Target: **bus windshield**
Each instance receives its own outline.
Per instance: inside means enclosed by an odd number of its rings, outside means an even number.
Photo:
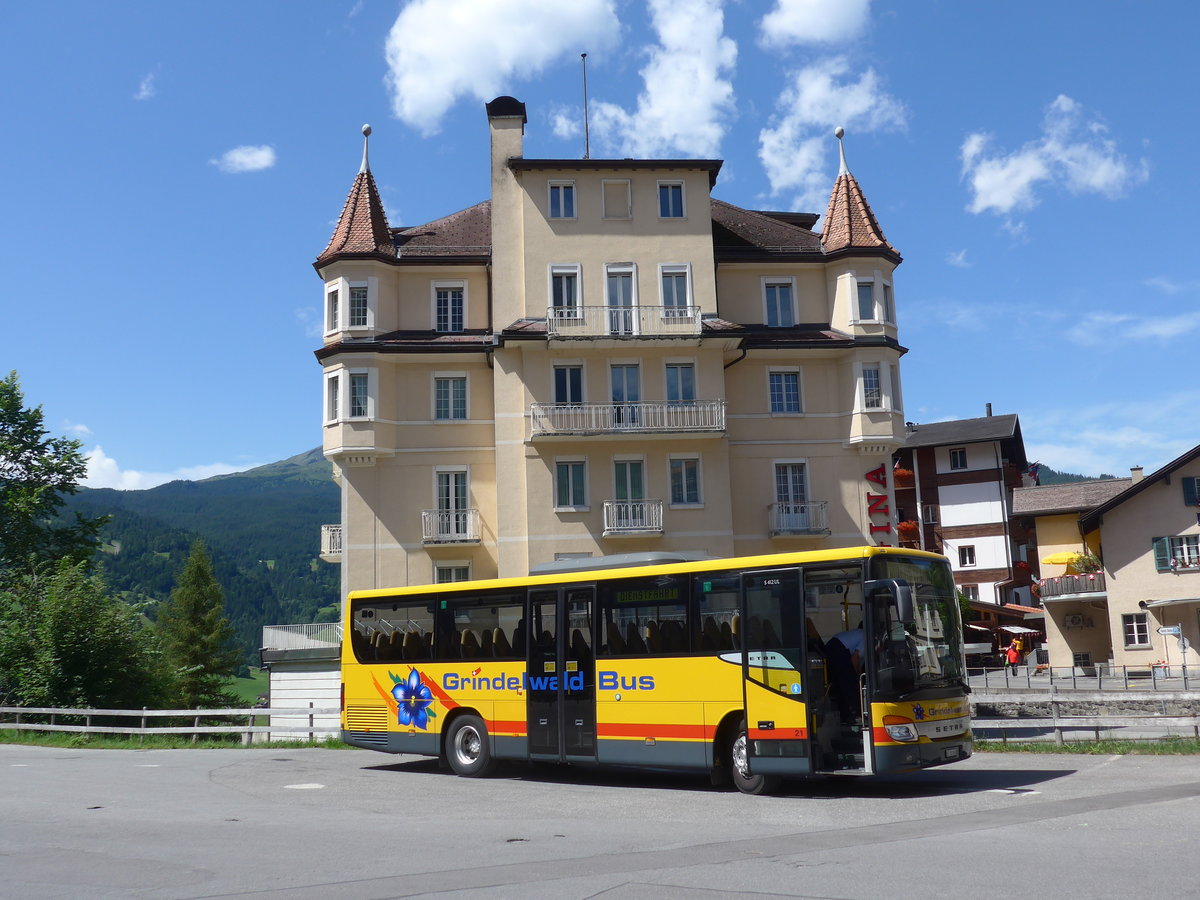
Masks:
[[[963,683],[964,663],[961,618],[950,567],[944,559],[900,558],[888,555],[875,557],[872,562],[872,578],[884,580],[902,580],[911,585],[915,620],[905,623],[895,621],[895,608],[882,608],[875,611],[875,649],[880,691],[899,693],[927,688],[958,687]]]

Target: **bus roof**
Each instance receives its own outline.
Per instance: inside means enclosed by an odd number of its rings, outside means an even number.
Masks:
[[[636,563],[611,567],[600,566],[576,569],[572,568],[545,574],[531,574],[527,576],[360,590],[350,592],[348,600],[388,597],[419,593],[516,588],[617,579],[617,578],[776,566],[790,563],[799,564],[818,563],[867,558],[880,555],[896,555],[933,559],[945,559],[940,555],[924,550],[876,546],[860,546],[808,551],[798,551],[742,557],[708,558],[680,561]],[[660,559],[673,553],[666,552],[659,554],[621,554],[628,557],[643,555]],[[602,563],[605,558],[592,558],[592,563]],[[563,562],[586,563],[584,559]]]

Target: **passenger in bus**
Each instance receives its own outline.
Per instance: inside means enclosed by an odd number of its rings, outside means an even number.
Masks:
[[[861,703],[859,693],[859,677],[863,669],[862,660],[864,633],[860,622],[857,628],[841,632],[831,637],[825,646],[827,663],[840,716],[844,725],[852,725],[861,721]]]

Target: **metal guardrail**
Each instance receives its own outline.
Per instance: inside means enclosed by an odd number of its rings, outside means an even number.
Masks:
[[[1050,689],[1121,691],[1138,690],[1167,691],[1190,690],[1194,687],[1200,688],[1200,671],[1193,667],[1168,665],[1154,663],[1140,666],[1111,666],[1105,665],[1070,667],[1055,667],[1036,665],[1020,665],[1015,673],[1008,668],[986,668],[968,667],[967,673],[970,684],[975,689],[1045,690]]]
[[[794,535],[816,535],[828,533],[828,501],[806,501],[804,502],[783,502],[771,504],[769,508],[769,522],[771,537]]]
[[[658,499],[629,501],[604,501],[603,508],[604,531],[602,536],[661,534],[663,530],[663,501]]]
[[[310,704],[306,707],[287,707],[186,710],[137,710],[12,707],[0,707],[0,730],[63,732],[140,736],[169,734],[198,736],[204,734],[241,734],[244,744],[250,744],[254,734],[290,733],[307,733],[310,741],[317,736],[340,734],[340,727],[323,726],[314,721],[317,716],[340,716],[340,707],[316,707]],[[307,724],[256,725],[254,720],[262,716],[278,717],[307,718]],[[147,721],[153,718],[192,718],[192,724],[184,726],[148,726]],[[132,718],[140,720],[137,727],[96,724],[96,718]],[[221,718],[241,718],[246,720],[244,724],[202,725],[201,721]],[[61,724],[59,718],[84,719],[83,724]],[[28,717],[49,718],[50,722],[31,722]]]
[[[725,430],[725,405],[723,400],[690,400],[679,401],[613,403],[575,403],[571,404],[535,403],[531,405],[531,432],[533,436],[569,434],[584,434],[678,432],[720,432]]]
[[[327,524],[321,526],[321,546],[320,555],[325,556],[340,556],[343,551],[343,532],[341,524]]]
[[[591,337],[610,336],[619,337],[685,335],[698,335],[701,330],[701,313],[697,307],[631,306],[596,306],[550,307],[547,311],[547,333],[549,338]]]
[[[1040,597],[1044,600],[1081,594],[1106,593],[1106,580],[1103,572],[1065,575],[1041,579],[1038,583]]]
[[[262,637],[262,649],[273,650],[314,649],[340,646],[342,639],[342,623],[308,623],[304,624],[263,626]]]
[[[1040,740],[1035,735],[1014,736],[1013,731],[1047,731],[1056,745],[1062,745],[1066,739],[1064,732],[1091,732],[1090,739],[1101,740],[1103,731],[1115,729],[1135,729],[1134,734],[1114,735],[1110,733],[1106,737],[1124,739],[1154,738],[1171,733],[1171,729],[1191,729],[1191,737],[1200,739],[1200,715],[1109,713],[1098,715],[1072,715],[1061,712],[1059,707],[1093,703],[1112,703],[1115,698],[1111,692],[1093,691],[1076,691],[1061,693],[1049,691],[1042,693],[973,693],[970,697],[972,706],[993,705],[1049,706],[1051,716],[972,717],[972,729],[977,733],[983,730],[999,730],[1001,742]],[[1200,692],[1181,692],[1129,691],[1119,695],[1121,703],[1152,703],[1164,707],[1168,701],[1200,703]]]
[[[423,510],[421,515],[422,529],[422,542],[426,544],[451,543],[477,543],[480,539],[480,512],[477,508]]]

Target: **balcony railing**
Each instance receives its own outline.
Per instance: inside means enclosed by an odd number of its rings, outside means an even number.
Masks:
[[[584,306],[580,307],[550,307],[547,312],[547,333],[550,338],[663,336],[698,335],[701,330],[701,315],[698,307],[635,306],[631,307]]]
[[[1104,572],[1082,574],[1070,574],[1042,579],[1039,584],[1040,597],[1043,601],[1082,594],[1089,594],[1106,593],[1106,584]]]
[[[601,403],[562,404],[536,403],[531,405],[531,427],[533,436],[579,434],[678,432],[723,432],[725,428],[725,405],[723,399],[673,402]]]
[[[422,510],[422,541],[426,544],[457,543],[471,543],[480,541],[480,517],[478,508],[451,510]]]
[[[633,500],[631,501],[605,501],[603,510],[604,520],[603,536],[608,537],[630,535],[643,535],[662,534],[663,528],[663,500]]]
[[[262,635],[262,648],[274,650],[313,649],[340,646],[342,637],[342,625],[338,623],[309,623],[311,624],[263,626]]]
[[[769,507],[769,524],[771,536],[823,535],[829,534],[828,521],[827,501],[796,502],[776,503]]]
[[[321,526],[321,544],[320,555],[324,558],[337,558],[341,556],[343,551],[342,530],[342,524],[328,524]]]

